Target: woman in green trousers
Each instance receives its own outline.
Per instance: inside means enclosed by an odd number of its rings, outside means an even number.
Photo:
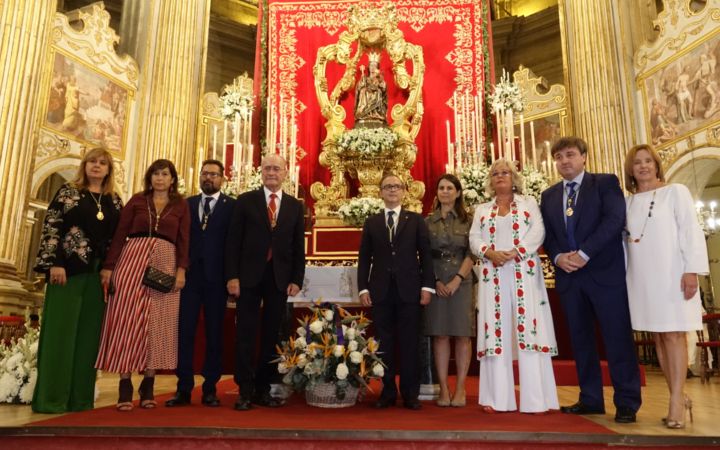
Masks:
[[[119,219],[122,202],[114,190],[113,158],[104,148],[94,148],[85,154],[74,180],[61,186],[48,207],[43,229],[35,270],[46,275],[47,287],[42,316],[38,358],[38,373],[32,404],[33,412],[57,413],[90,409],[94,408],[94,391],[96,376],[94,365],[97,354],[105,304],[99,274],[99,269]]]

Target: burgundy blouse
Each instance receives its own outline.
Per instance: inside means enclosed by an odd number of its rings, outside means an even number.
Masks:
[[[121,212],[120,219],[112,240],[109,252],[103,265],[105,269],[113,270],[128,236],[136,235],[148,235],[151,228],[154,235],[158,235],[176,245],[177,266],[187,269],[189,265],[189,239],[191,218],[188,203],[184,199],[167,205],[162,212],[156,232],[155,228],[156,217],[154,205],[150,196],[139,193],[132,196]]]

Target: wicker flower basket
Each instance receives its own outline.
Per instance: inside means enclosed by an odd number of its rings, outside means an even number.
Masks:
[[[341,400],[336,397],[336,385],[333,383],[323,383],[316,383],[306,388],[305,393],[307,405],[324,408],[343,408],[355,405],[358,397],[359,389],[350,385],[346,389],[346,393],[345,398]]]

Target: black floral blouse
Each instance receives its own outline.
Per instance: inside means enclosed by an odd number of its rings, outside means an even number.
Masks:
[[[98,194],[91,194],[87,189],[79,189],[66,182],[58,191],[48,207],[43,226],[41,240],[34,270],[38,272],[47,273],[52,266],[65,267],[67,276],[89,272],[96,269],[93,260],[97,259],[102,260],[105,256],[119,219],[122,202],[117,194],[110,195],[104,194],[99,198],[104,220],[98,220]]]

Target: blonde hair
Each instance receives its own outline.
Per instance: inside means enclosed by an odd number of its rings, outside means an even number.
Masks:
[[[490,167],[488,171],[488,175],[485,181],[484,188],[486,194],[490,197],[496,197],[496,192],[492,185],[492,174],[498,166],[504,166],[508,168],[511,174],[511,180],[514,192],[518,194],[522,194],[524,190],[524,179],[517,170],[514,164],[502,158],[495,161]]]
[[[89,181],[86,174],[86,170],[87,162],[92,159],[97,159],[103,157],[108,161],[108,173],[103,180],[102,185],[102,193],[105,194],[113,195],[115,186],[114,177],[114,165],[113,158],[109,151],[102,147],[96,147],[85,152],[75,177],[70,184],[79,189],[87,189],[89,186]]]
[[[633,147],[629,150],[626,156],[624,166],[624,175],[626,188],[630,193],[635,193],[637,189],[637,184],[633,174],[633,170],[634,160],[638,152],[643,150],[648,152],[655,163],[656,167],[656,175],[659,180],[663,182],[665,181],[663,168],[662,167],[662,162],[659,156],[652,146],[648,144],[641,144]]]

